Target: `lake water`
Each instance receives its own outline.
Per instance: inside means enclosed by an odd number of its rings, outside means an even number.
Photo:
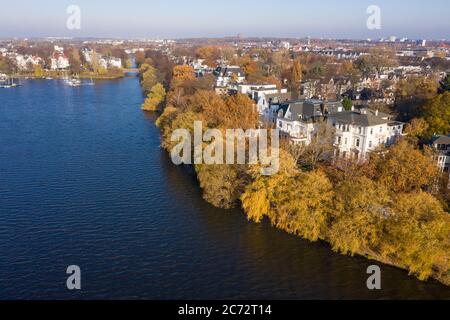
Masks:
[[[334,254],[326,244],[308,242],[271,227],[268,223],[256,224],[248,222],[241,210],[219,210],[209,205],[203,200],[193,173],[188,169],[174,166],[160,146],[159,130],[154,126],[154,117],[139,110],[143,99],[137,78],[130,77],[121,80],[97,82],[95,86],[67,87],[61,81],[29,80],[20,88],[0,90],[0,299],[207,299],[285,299],[450,298],[450,289],[434,281],[422,282],[408,276],[405,271],[382,265],[382,290],[374,292],[366,288],[367,267],[374,263],[362,258]],[[66,267],[77,264],[82,269],[82,290],[74,292],[66,289]]]

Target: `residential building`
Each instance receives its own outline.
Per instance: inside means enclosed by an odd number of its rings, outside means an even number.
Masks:
[[[313,135],[316,130],[319,123],[323,122],[326,117],[332,114],[338,113],[343,111],[342,103],[339,101],[307,100],[299,100],[280,104],[277,113],[277,129],[279,129],[281,138],[288,140],[296,144],[310,145]]]
[[[62,53],[58,51],[55,51],[52,56],[51,59],[51,69],[54,70],[65,70],[70,67],[70,63],[67,57]]]
[[[446,136],[442,135],[439,136],[435,136],[433,139],[432,143],[432,147],[436,150],[437,155],[436,153],[435,159],[439,168],[441,172],[449,172],[450,166],[450,135]]]
[[[369,152],[377,149],[378,147],[392,145],[402,136],[403,132],[404,124],[400,122],[393,121],[389,115],[376,111],[371,110],[364,108],[332,114],[328,118],[328,123],[334,127],[336,131],[335,136],[336,157],[350,158],[360,160],[367,160]]]
[[[217,68],[216,69],[213,73],[216,77],[216,86],[219,87],[225,87],[232,83],[240,84],[241,83],[245,82],[245,77],[244,73],[239,66],[221,66]]]
[[[110,68],[110,67],[117,68],[122,68],[122,60],[121,58],[113,57],[108,57],[107,60],[107,67]]]

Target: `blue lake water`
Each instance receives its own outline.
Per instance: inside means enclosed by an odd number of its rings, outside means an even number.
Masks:
[[[97,82],[95,86],[67,87],[61,81],[31,80],[23,82],[23,86],[15,89],[0,89],[0,299],[276,299],[450,298],[450,289],[434,281],[421,282],[407,275],[405,271],[382,265],[382,290],[373,292],[366,288],[367,267],[374,263],[362,258],[343,256],[333,253],[327,245],[305,241],[273,228],[267,223],[258,225],[247,221],[241,210],[218,210],[205,203],[192,171],[172,165],[167,153],[160,149],[159,130],[154,126],[154,117],[139,110],[143,99],[137,78],[130,77],[121,80]],[[66,267],[77,264],[82,269],[82,291],[66,290]]]

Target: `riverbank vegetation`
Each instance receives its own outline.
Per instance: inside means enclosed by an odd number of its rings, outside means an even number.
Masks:
[[[250,220],[258,223],[266,219],[274,226],[310,241],[327,241],[335,252],[351,255],[360,255],[408,270],[410,274],[422,280],[432,277],[450,286],[450,217],[436,187],[439,172],[431,160],[432,154],[429,149],[420,147],[412,136],[387,149],[375,151],[368,162],[358,163],[347,160],[334,160],[321,156],[331,146],[331,142],[314,144],[305,150],[284,143],[280,152],[280,171],[271,177],[261,175],[258,165],[196,165],[195,169],[205,200],[217,207],[226,208],[241,206]],[[193,69],[186,65],[175,65],[168,81],[164,82],[160,71],[150,59],[141,65],[141,82],[144,92],[149,93],[148,104],[153,106],[153,96],[162,97],[161,85],[165,87],[167,94],[163,103],[164,108],[157,122],[162,134],[162,145],[169,153],[175,144],[171,140],[172,131],[180,128],[192,130],[194,121],[202,121],[204,128],[217,128],[221,130],[237,128],[246,129],[259,127],[258,114],[253,107],[253,101],[244,95],[219,96],[212,89],[211,79],[195,78]],[[424,117],[432,118],[438,111],[443,102],[431,100]],[[447,125],[435,119],[430,121],[437,128]],[[361,68],[376,68],[366,60]],[[299,62],[290,73],[295,75],[301,67]],[[443,93],[435,99],[448,99],[448,93]],[[207,59],[210,51],[198,52]]]

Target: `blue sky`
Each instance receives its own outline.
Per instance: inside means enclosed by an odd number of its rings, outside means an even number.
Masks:
[[[396,35],[400,37],[435,39],[450,39],[450,0],[422,0],[297,0],[223,0],[219,1],[193,0],[89,0],[38,0],[13,0],[3,4],[0,13],[0,37],[16,37],[66,36],[79,37],[89,36],[98,37],[131,37],[135,38],[150,37],[170,38],[227,36],[239,34],[246,36],[304,37],[308,36],[330,38],[375,38]],[[366,23],[368,16],[366,10],[369,5],[377,5],[381,8],[382,30],[367,30]],[[73,4],[81,7],[81,30],[67,30],[66,25],[67,16],[66,8]]]

